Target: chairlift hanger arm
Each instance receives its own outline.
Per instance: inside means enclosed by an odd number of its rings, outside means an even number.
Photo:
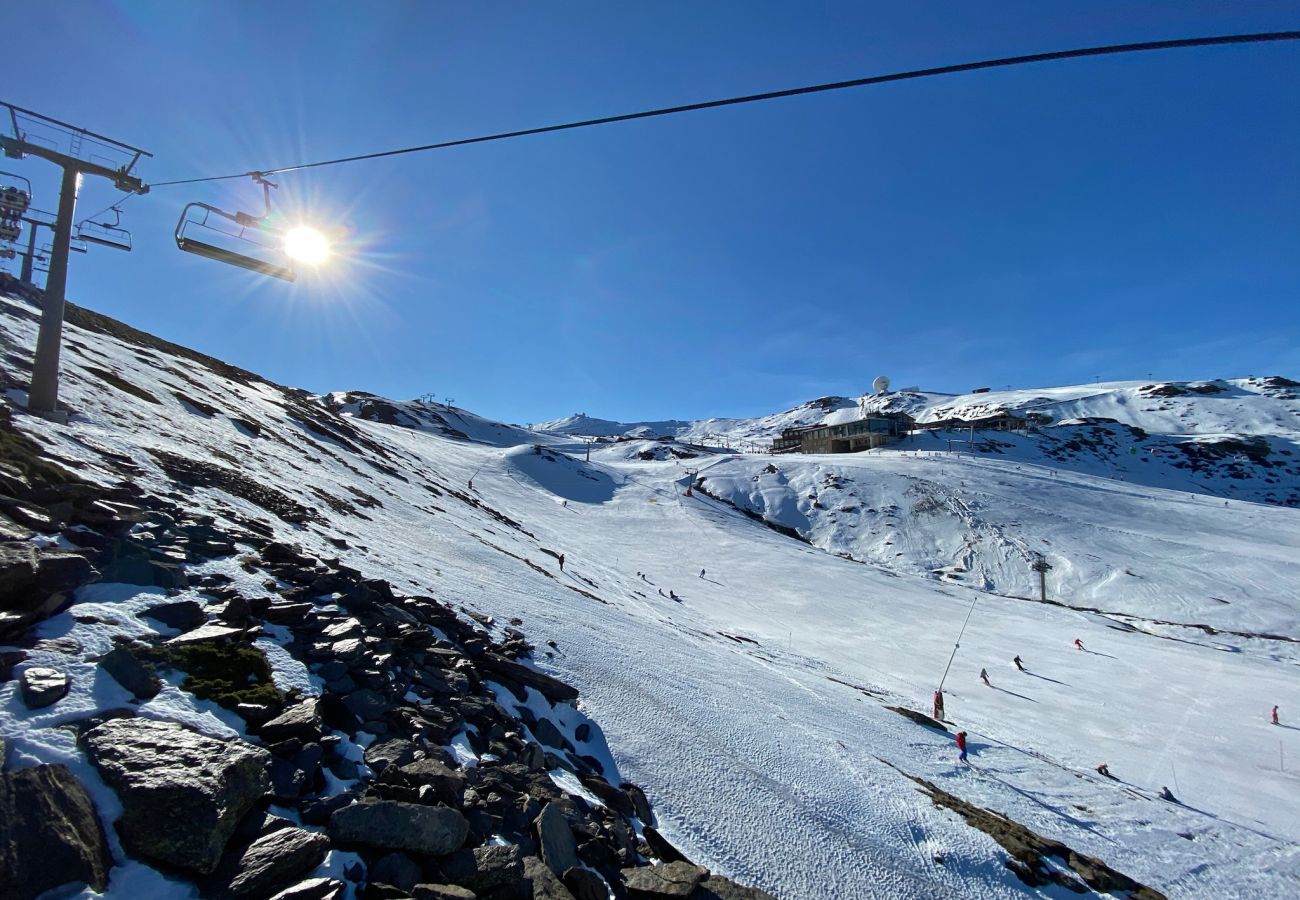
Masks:
[[[142,156],[152,158],[153,154],[143,150],[108,137],[25,108],[19,107],[11,103],[0,101],[5,106],[9,109],[16,137],[21,141],[21,134],[17,118],[18,113],[71,131],[81,135],[105,142],[120,149],[129,151],[135,154],[133,161],[123,171],[128,172]]]

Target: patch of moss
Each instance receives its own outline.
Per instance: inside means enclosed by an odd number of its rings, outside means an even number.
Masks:
[[[255,646],[206,641],[167,647],[165,654],[167,662],[188,675],[180,687],[198,698],[210,700],[234,712],[238,704],[249,703],[280,708],[284,703],[284,694],[273,684],[271,667],[263,652]]]

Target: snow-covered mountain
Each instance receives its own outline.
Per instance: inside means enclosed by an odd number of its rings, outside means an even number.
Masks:
[[[239,527],[499,622],[516,618],[539,649],[538,669],[575,685],[621,776],[646,788],[663,834],[697,863],[786,899],[856,897],[1176,896],[1293,897],[1300,882],[1300,733],[1289,721],[1300,708],[1300,512],[1295,507],[1297,390],[1281,378],[1156,385],[1132,383],[969,395],[891,394],[870,402],[902,405],[923,422],[1026,409],[1051,417],[1037,433],[976,433],[980,445],[951,452],[943,430],[854,457],[739,455],[688,446],[714,434],[730,445],[765,442],[785,428],[855,413],[857,401],[830,397],[764,419],[647,423],[630,440],[586,445],[575,434],[625,435],[616,423],[561,422],[533,431],[488,421],[463,410],[349,393],[313,397],[78,310],[66,331],[62,394],[73,415],[60,426],[21,411],[37,318],[28,302],[0,298],[5,395],[17,428],[54,461],[99,485],[130,484],[224,526]],[[11,768],[64,760],[93,781],[64,714],[29,715],[10,682],[0,684],[0,728]],[[77,595],[70,609],[38,626],[24,666],[89,666],[76,638],[115,616],[109,597]],[[944,682],[947,722],[926,721],[933,691]],[[119,617],[137,630],[136,593],[119,592]],[[105,698],[89,689],[75,695],[79,715],[96,711]],[[1047,604],[1038,602],[1034,561],[1048,561]],[[955,731],[967,732],[971,766],[956,762]],[[139,713],[165,719],[180,707],[145,707]],[[1156,798],[1166,784],[1181,803]]]
[[[1300,383],[1281,376],[1196,382],[1117,382],[1036,390],[988,392],[954,395],[911,391],[893,392],[867,397],[865,403],[840,397],[824,397],[779,413],[753,419],[717,419],[625,425],[604,420],[574,419],[542,424],[538,429],[573,435],[672,436],[679,441],[748,450],[764,449],[785,429],[820,424],[837,424],[858,418],[864,406],[869,413],[906,413],[922,426],[932,426],[893,448],[920,451],[964,452],[1225,497],[1300,507]],[[962,424],[1009,414],[1032,424],[1027,432],[967,431]],[[583,432],[589,422],[599,422],[599,431]]]

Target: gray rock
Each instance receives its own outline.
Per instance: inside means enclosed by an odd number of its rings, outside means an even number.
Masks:
[[[216,897],[263,897],[294,884],[301,876],[317,867],[323,860],[329,848],[329,841],[324,835],[294,827],[277,828],[258,838],[239,855],[223,859],[218,874],[219,888],[214,892]]]
[[[137,718],[114,719],[90,730],[83,739],[90,758],[122,802],[123,814],[116,826],[127,850],[139,858],[208,874],[216,868],[226,844],[241,819],[269,786],[267,770],[271,758],[269,752],[239,740],[223,741],[205,736],[177,724]]]
[[[579,695],[577,689],[552,677],[495,653],[488,652],[483,654],[476,662],[481,669],[491,673],[496,673],[521,684],[535,688],[552,702],[561,702],[577,699]]]
[[[152,669],[135,656],[128,648],[119,646],[98,660],[99,667],[105,671],[134,696],[139,699],[148,699],[157,695],[161,688],[162,682],[154,673]]]
[[[458,810],[445,807],[432,807],[396,801],[379,801],[353,804],[333,812],[328,827],[330,837],[340,843],[369,846],[389,850],[402,850],[433,855],[448,854],[462,846],[470,828],[465,818]]]
[[[694,893],[690,896],[690,900],[776,900],[773,896],[757,888],[743,886],[718,875],[711,874],[700,882]]]
[[[680,861],[689,862],[685,855],[663,837],[656,829],[649,825],[644,825],[643,834],[652,854],[662,862],[667,863]]]
[[[576,843],[570,826],[560,807],[555,802],[548,802],[534,823],[542,858],[553,873],[559,877],[564,871],[579,865]]]
[[[67,694],[70,687],[70,680],[66,674],[55,669],[43,667],[33,667],[24,671],[20,677],[20,685],[22,698],[26,706],[31,709],[41,708],[55,703]]]
[[[198,628],[170,639],[165,643],[179,645],[209,641],[217,641],[238,638],[244,634],[244,629],[212,623],[208,623]]]
[[[275,743],[292,738],[299,738],[306,741],[319,739],[322,724],[317,709],[317,701],[313,697],[287,709],[278,716],[263,724],[257,733],[267,743]]]
[[[437,799],[450,805],[459,806],[463,801],[466,783],[464,776],[435,758],[427,758],[409,763],[400,767],[400,773],[409,784],[419,787],[428,785],[432,788]]]
[[[576,867],[568,870],[563,874],[562,879],[564,884],[574,896],[576,900],[607,900],[610,895],[609,887],[601,876],[589,869]]]
[[[412,897],[416,900],[476,900],[477,895],[472,891],[461,886],[445,884],[417,884],[412,891]]]
[[[637,785],[630,783],[622,783],[621,788],[631,801],[635,814],[643,825],[652,825],[654,820],[653,814],[648,800],[643,790]]]
[[[413,761],[415,757],[416,747],[411,741],[400,738],[394,738],[388,740],[377,742],[368,747],[364,753],[364,759],[367,766],[377,773],[381,772],[391,766],[403,766]]]
[[[183,632],[190,631],[204,624],[207,619],[201,604],[193,600],[186,600],[150,607],[144,611],[143,615]]]
[[[389,703],[382,695],[371,689],[366,688],[352,692],[343,699],[343,705],[359,719],[363,722],[371,720],[381,719],[390,707]]]
[[[344,894],[346,890],[345,883],[336,879],[318,878],[308,879],[273,896],[270,900],[339,900]]]
[[[709,875],[709,871],[703,867],[680,861],[656,865],[624,869],[622,872],[630,900],[666,900],[689,897],[702,880]]]
[[[541,860],[535,857],[526,857],[524,861],[525,879],[530,883],[532,891],[532,900],[576,900],[557,875]]]
[[[105,890],[112,862],[104,834],[89,795],[67,768],[61,765],[40,765],[0,775],[0,896],[6,900],[29,900],[48,890],[68,883],[87,884],[97,891]]]
[[[574,750],[573,746],[563,735],[549,719],[542,717],[532,728],[533,733],[541,743],[551,747],[569,750]]]
[[[441,860],[440,864],[445,880],[469,889],[478,895],[488,895],[501,888],[519,883],[524,877],[522,852],[517,845],[483,845],[471,851],[462,850]]]
[[[384,855],[369,868],[368,881],[391,885],[409,893],[423,880],[423,871],[420,865],[404,853],[395,852]]]

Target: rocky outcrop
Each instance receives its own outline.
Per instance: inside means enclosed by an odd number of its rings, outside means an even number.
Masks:
[[[122,802],[123,814],[116,827],[128,852],[147,860],[204,874],[213,872],[239,822],[269,786],[267,771],[270,753],[239,740],[222,741],[207,737],[177,724],[134,718],[110,720],[88,731],[83,742],[92,761]]]
[[[448,807],[437,807],[392,801],[354,803],[337,811],[330,817],[329,833],[332,840],[345,845],[361,845],[388,850],[405,850],[436,856],[450,853],[462,846],[469,831],[468,821],[459,811]]]
[[[0,900],[27,900],[68,882],[86,884],[99,891],[105,888],[111,863],[104,834],[88,793],[63,765],[40,765],[0,775]]]
[[[674,862],[664,864],[624,870],[625,884],[630,900],[669,900],[673,898],[689,898],[709,872],[703,867],[686,862]]]

